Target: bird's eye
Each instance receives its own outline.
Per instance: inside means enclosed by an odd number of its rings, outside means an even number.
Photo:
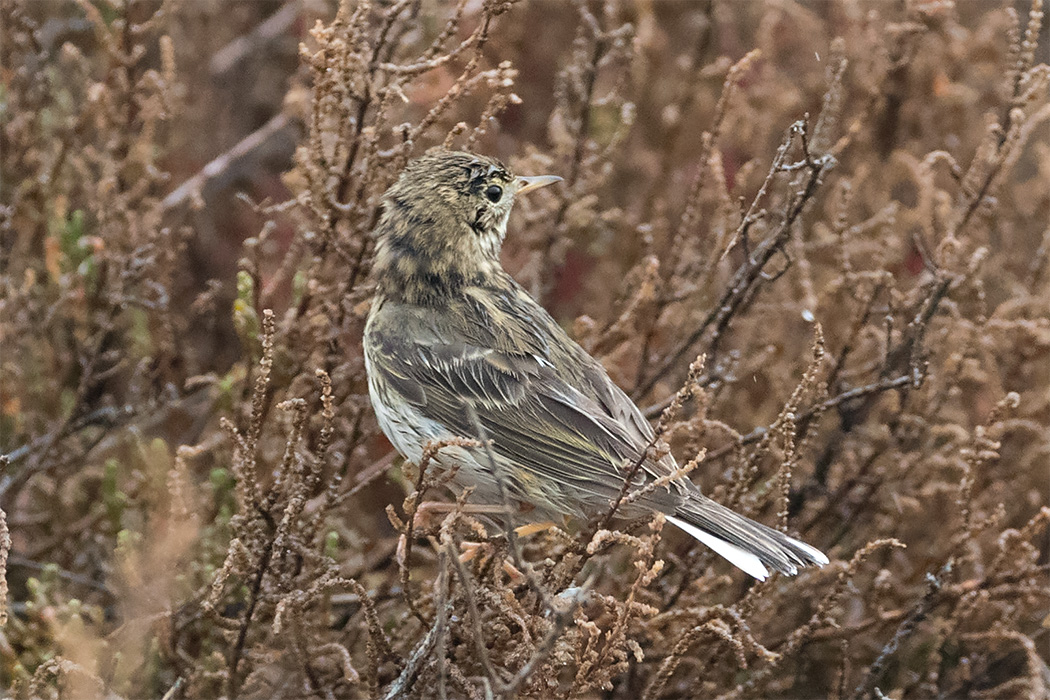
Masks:
[[[484,194],[489,201],[496,204],[501,198],[504,190],[498,185],[491,185],[485,189]]]

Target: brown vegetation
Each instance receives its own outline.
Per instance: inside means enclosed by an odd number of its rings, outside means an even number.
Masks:
[[[730,2],[348,0],[337,9],[320,0],[233,3],[0,0],[0,200],[2,379],[0,434],[0,686],[17,698],[539,697],[682,698],[1046,697],[1050,686],[1050,227],[1050,73],[1040,0],[1018,9],[1001,2],[839,0]],[[651,416],[689,474],[717,499],[828,551],[830,566],[756,583],[656,519],[627,523],[611,517],[519,538],[463,514],[416,519],[422,500],[445,497],[440,477],[394,457],[371,416],[361,352],[373,228],[382,194],[408,159],[440,144],[498,155],[521,174],[558,173],[565,181],[521,203],[513,216],[504,261]]]

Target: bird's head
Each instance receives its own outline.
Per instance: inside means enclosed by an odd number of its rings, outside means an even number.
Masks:
[[[384,196],[384,211],[376,230],[376,276],[381,288],[393,289],[396,285],[410,295],[417,284],[437,292],[453,290],[464,284],[477,282],[501,269],[499,255],[509,216],[516,196],[561,180],[555,176],[524,177],[515,175],[496,159],[465,152],[435,151],[411,161]]]

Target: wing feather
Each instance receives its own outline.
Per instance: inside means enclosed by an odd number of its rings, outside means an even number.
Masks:
[[[477,438],[479,434],[466,409],[468,402],[472,405],[497,454],[522,469],[548,480],[554,479],[600,507],[620,492],[623,463],[638,459],[645,445],[634,432],[610,416],[607,409],[559,377],[550,363],[532,355],[498,351],[461,344],[430,342],[401,345],[374,329],[373,341],[382,349],[382,361],[373,363],[372,371],[381,372],[385,381],[426,418],[435,421],[458,435]]]

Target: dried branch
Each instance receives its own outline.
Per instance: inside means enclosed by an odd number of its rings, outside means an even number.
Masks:
[[[718,302],[694,331],[660,362],[657,366],[633,392],[636,397],[645,395],[672,370],[700,339],[711,329],[716,340],[729,325],[733,317],[745,300],[752,296],[756,286],[766,279],[764,270],[770,261],[781,252],[789,239],[792,228],[814,195],[822,177],[835,161],[827,155],[814,158],[809,152],[806,137],[806,122],[800,121],[792,125],[774,159],[765,183],[753,201],[750,211],[737,231],[737,238],[745,238],[758,213],[757,208],[772,180],[781,172],[802,168],[806,174],[802,184],[796,189],[782,221],[771,235],[762,242],[733,276]],[[798,165],[786,164],[787,153],[797,137],[801,143],[803,159]]]

